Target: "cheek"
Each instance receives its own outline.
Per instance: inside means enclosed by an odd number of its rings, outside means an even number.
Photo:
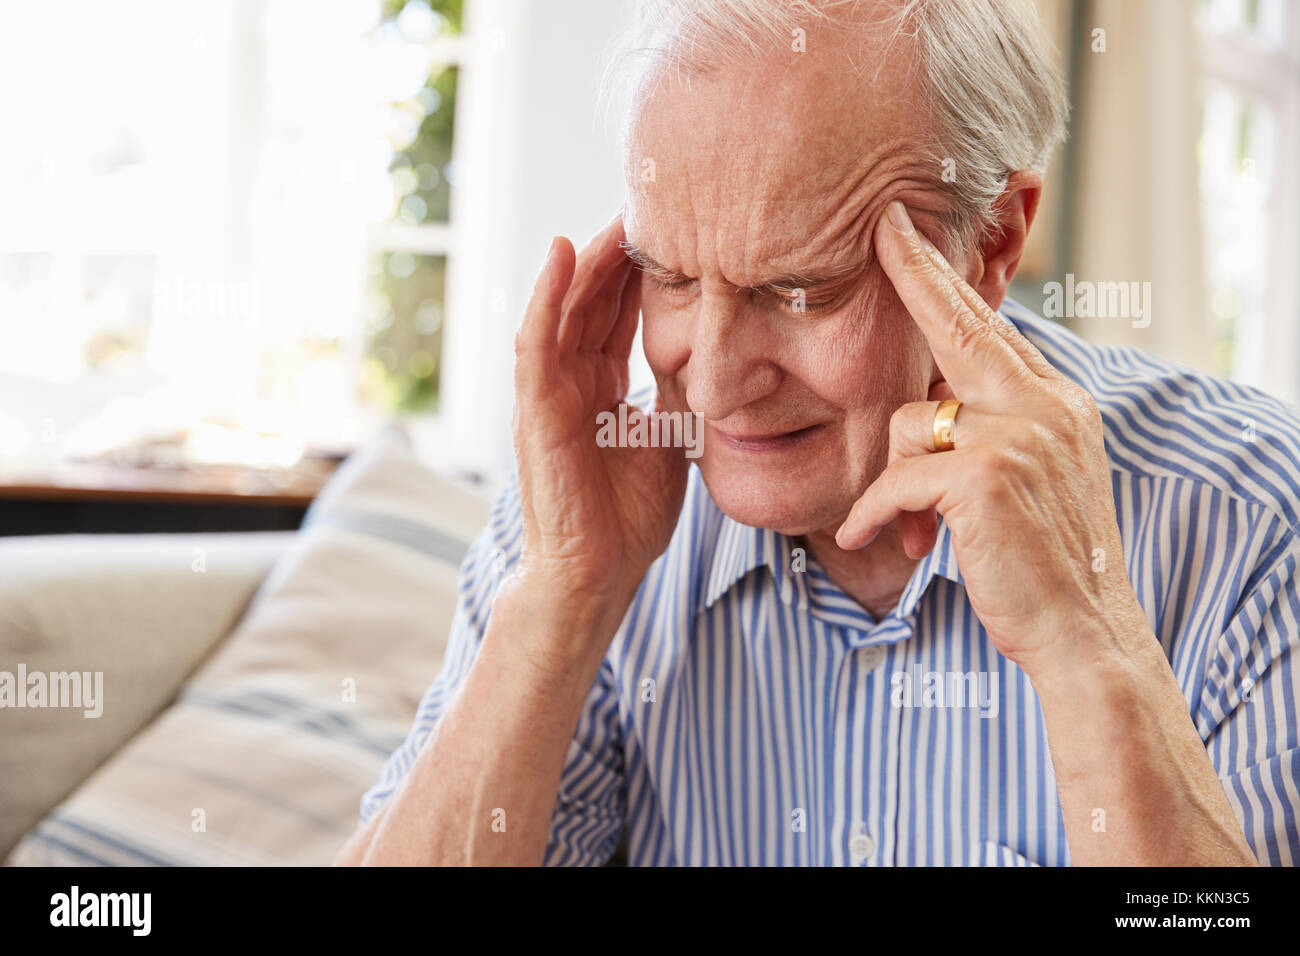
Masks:
[[[785,367],[826,402],[849,413],[862,410],[875,414],[883,407],[889,412],[905,402],[924,399],[928,385],[928,348],[919,329],[894,294],[864,303],[800,337],[792,337]]]
[[[642,286],[642,341],[647,361],[655,375],[660,378],[672,375],[679,370],[689,357],[691,326],[688,315],[680,309],[664,302],[662,293],[652,287],[651,280],[645,279]]]

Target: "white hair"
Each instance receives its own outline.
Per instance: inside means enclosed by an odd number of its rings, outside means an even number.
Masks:
[[[616,87],[627,94],[644,72],[644,67],[631,76],[632,83],[620,83],[623,65],[645,59],[678,72],[697,73],[737,63],[790,42],[795,26],[821,22],[864,31],[891,27],[890,45],[899,37],[914,38],[918,46],[919,81],[934,133],[917,146],[939,172],[936,183],[952,200],[939,243],[946,253],[970,248],[996,230],[995,204],[1012,172],[1023,169],[1044,172],[1052,152],[1064,136],[1068,105],[1065,81],[1055,62],[1055,53],[1029,0],[777,0],[639,0],[637,22],[615,49],[601,86],[607,106]]]

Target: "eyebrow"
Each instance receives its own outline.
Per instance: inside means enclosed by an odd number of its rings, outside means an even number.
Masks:
[[[833,283],[859,271],[860,266],[855,264],[825,271],[808,273],[799,272],[778,277],[750,288],[788,293],[800,289],[808,289]],[[620,245],[629,259],[644,271],[664,281],[672,282],[694,278],[664,267],[643,249],[628,241],[621,241]]]

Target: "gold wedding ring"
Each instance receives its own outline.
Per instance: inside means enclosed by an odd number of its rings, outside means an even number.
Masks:
[[[938,452],[951,450],[955,449],[955,418],[962,403],[958,400],[943,400],[935,411],[932,430],[934,451]]]

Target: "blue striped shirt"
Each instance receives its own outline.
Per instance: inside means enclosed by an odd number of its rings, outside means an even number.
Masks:
[[[611,856],[623,833],[631,865],[1069,865],[1070,858],[1040,705],[1026,676],[996,651],[967,600],[948,530],[941,520],[935,548],[916,567],[896,608],[879,621],[848,597],[790,537],[738,524],[721,513],[694,469],[670,547],[651,567],[608,651],[567,753],[545,857],[547,864],[600,864]],[[1204,375],[1134,349],[1096,346],[1008,301],[1001,311],[1057,368],[1092,393],[1101,410],[1124,561],[1141,604],[1169,660],[1248,842],[1264,863],[1294,865],[1300,858],[1300,722],[1297,718],[1300,593],[1297,588],[1300,422],[1294,410],[1256,390]],[[519,491],[511,484],[463,563],[459,600],[443,667],[421,703],[411,732],[362,801],[363,821],[393,792],[463,679],[483,635],[496,587],[518,558],[521,530]]]

